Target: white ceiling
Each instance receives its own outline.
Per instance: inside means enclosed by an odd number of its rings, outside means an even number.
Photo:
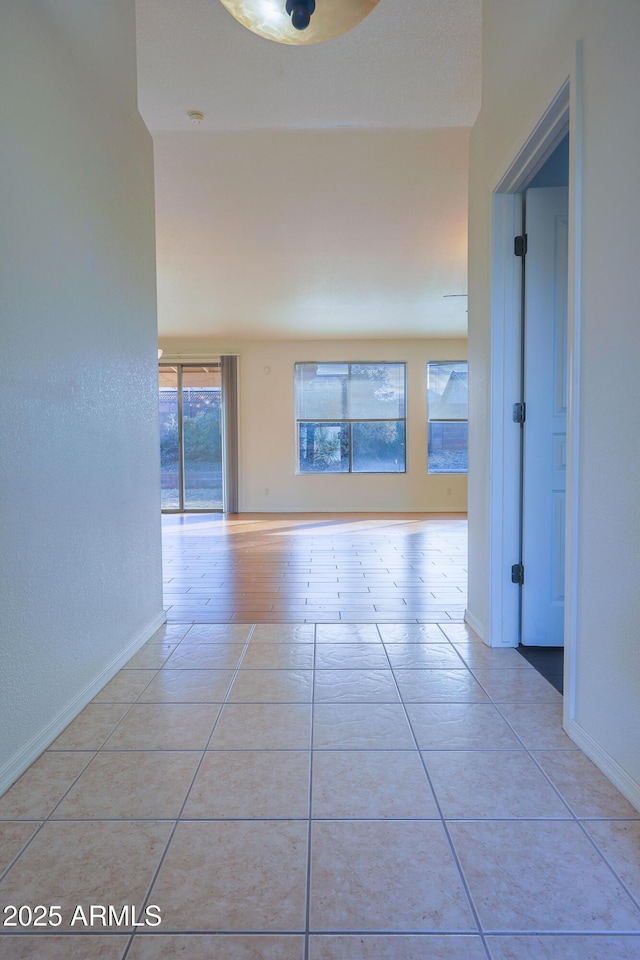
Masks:
[[[467,134],[480,106],[480,0],[382,0],[364,22],[341,38],[313,46],[291,47],[259,38],[235,22],[218,0],[136,0],[138,38],[140,110],[154,137],[157,197],[159,328],[161,337],[265,338],[466,336],[466,277]],[[204,112],[204,122],[195,127],[186,115],[191,109]]]

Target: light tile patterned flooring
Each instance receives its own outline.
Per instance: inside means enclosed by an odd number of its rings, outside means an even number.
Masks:
[[[169,622],[317,622],[350,621],[355,622],[462,621],[466,602],[466,517],[459,515],[392,514],[383,518],[379,515],[241,515],[225,521],[220,515],[165,515],[164,520],[165,595]]]
[[[333,621],[170,622],[139,652],[0,801],[0,900],[3,905],[59,905],[63,921],[58,929],[2,928],[0,957],[21,960],[285,960],[637,960],[640,956],[640,816],[561,731],[561,697],[516,651],[487,649],[460,621],[457,602],[437,622],[379,621]],[[77,905],[134,906],[140,923],[149,904],[161,909],[160,927],[100,926],[69,925]],[[450,524],[451,554],[442,546],[441,568],[461,570],[462,521],[434,519],[444,546]],[[171,533],[168,560],[194,569],[193,541]]]

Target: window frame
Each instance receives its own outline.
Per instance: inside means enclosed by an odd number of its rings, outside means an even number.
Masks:
[[[294,418],[295,440],[295,474],[302,476],[384,476],[405,475],[407,471],[407,392],[408,374],[406,361],[390,361],[324,360],[294,361]],[[350,380],[352,367],[379,367],[386,366],[402,368],[402,383],[403,387],[402,408],[404,416],[384,418],[378,417],[339,417],[315,418],[298,416],[299,408],[297,369],[306,365],[323,366],[343,366],[348,368],[347,380]],[[398,423],[403,425],[403,460],[402,469],[394,470],[364,470],[354,469],[354,456],[353,429],[356,424],[377,424]],[[314,471],[301,469],[300,427],[304,424],[346,425],[348,430],[348,469],[323,470]]]
[[[426,403],[427,425],[427,455],[426,462],[428,476],[468,476],[468,424],[469,420],[468,411],[468,359],[449,359],[447,360],[428,360],[426,366]],[[466,369],[467,387],[467,417],[453,417],[431,416],[429,392],[430,367],[463,365]],[[431,444],[430,440],[431,424],[448,424],[452,423],[467,423],[466,466],[463,470],[437,470],[431,469],[429,451]]]

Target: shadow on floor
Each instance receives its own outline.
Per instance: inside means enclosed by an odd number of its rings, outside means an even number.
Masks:
[[[520,654],[561,693],[563,692],[564,647],[521,646],[517,648]]]

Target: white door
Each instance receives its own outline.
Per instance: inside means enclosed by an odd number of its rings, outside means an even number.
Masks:
[[[563,646],[566,464],[568,230],[568,192],[566,188],[533,188],[526,192],[526,222],[524,376],[526,419],[524,423],[523,567],[521,642],[526,645]]]

